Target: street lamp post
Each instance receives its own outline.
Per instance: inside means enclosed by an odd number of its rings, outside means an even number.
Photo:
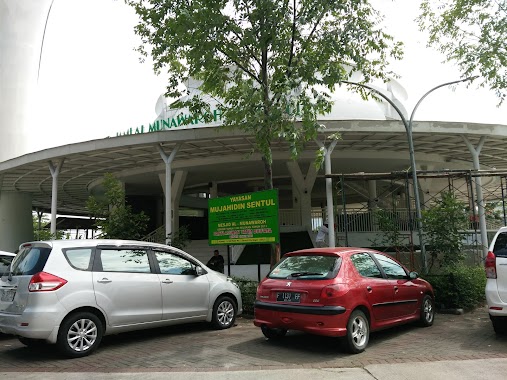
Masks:
[[[426,252],[423,237],[422,217],[416,166],[412,132],[412,124],[415,113],[421,102],[432,92],[439,88],[450,85],[475,79],[477,77],[470,77],[463,79],[449,82],[436,86],[425,93],[416,104],[412,112],[409,120],[406,119],[403,113],[395,103],[384,94],[378,90],[367,85],[348,81],[342,81],[342,83],[363,87],[380,96],[388,102],[393,107],[400,117],[404,125],[407,135],[408,144],[409,148],[410,164],[412,175],[414,196],[416,213],[417,225],[421,252],[422,268],[423,273],[426,273],[427,266],[426,259]]]

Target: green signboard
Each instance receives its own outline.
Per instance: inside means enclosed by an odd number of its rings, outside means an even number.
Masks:
[[[211,199],[208,200],[208,217],[209,245],[235,245],[250,244],[279,243],[278,193],[276,189]]]

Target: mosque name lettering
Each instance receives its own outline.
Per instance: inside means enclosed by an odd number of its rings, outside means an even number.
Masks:
[[[158,120],[148,124],[148,128],[143,125],[136,128],[130,128],[123,132],[116,132],[116,137],[120,136],[155,132],[177,128],[191,127],[200,124],[202,125],[206,123],[206,120],[209,120],[209,116],[211,116],[211,122],[219,122],[223,119],[220,110],[214,109],[211,115],[207,114],[199,115],[188,115],[182,114],[164,119]]]
[[[222,114],[220,110],[216,109],[211,111],[211,115],[208,113],[196,115],[180,114],[173,117],[169,117],[166,119],[157,120],[152,123],[149,123],[147,128],[143,125],[135,128],[130,128],[125,131],[119,132],[116,133],[116,137],[128,135],[140,134],[163,131],[178,128],[182,128],[203,127],[210,123],[220,123],[222,120]],[[291,117],[296,117],[301,116],[301,112],[300,105],[298,104],[294,107],[287,106],[286,112]]]

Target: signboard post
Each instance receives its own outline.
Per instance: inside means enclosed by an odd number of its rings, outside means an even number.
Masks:
[[[279,234],[279,217],[278,194],[277,189],[268,190],[217,198],[212,198],[208,200],[208,239],[210,245],[238,245],[261,244],[274,244],[279,243],[280,239]]]

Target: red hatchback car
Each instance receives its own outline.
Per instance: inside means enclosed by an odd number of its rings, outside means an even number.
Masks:
[[[348,350],[352,353],[360,353],[367,347],[370,332],[408,322],[419,321],[422,326],[432,326],[434,319],[434,294],[431,285],[426,281],[419,278],[416,272],[410,272],[400,263],[388,255],[371,249],[344,247],[340,248],[318,248],[297,251],[285,254],[283,258],[259,284],[256,295],[254,324],[259,327],[267,338],[273,339],[284,337],[288,330],[296,330],[319,335],[338,337],[345,337]]]

